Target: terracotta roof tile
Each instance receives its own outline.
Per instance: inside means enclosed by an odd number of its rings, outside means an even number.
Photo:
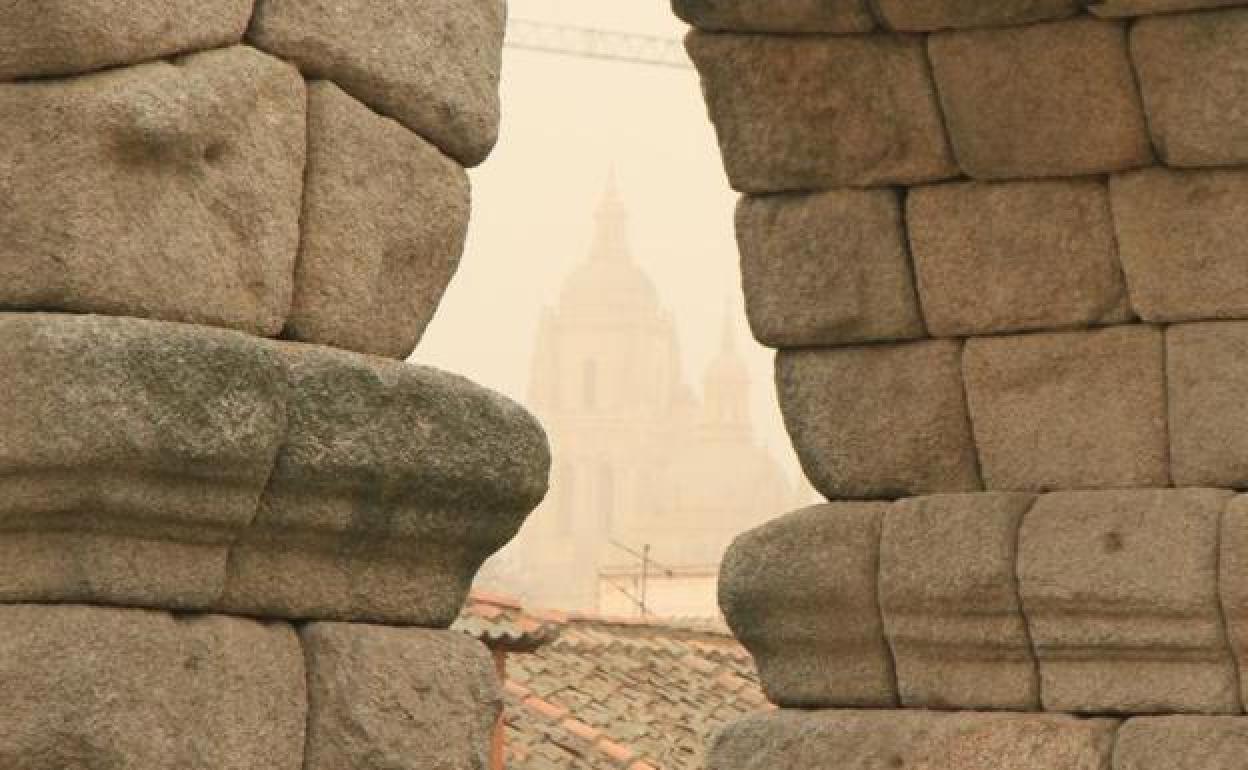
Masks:
[[[508,770],[702,770],[711,735],[726,723],[767,707],[750,656],[717,623],[682,620],[676,622],[612,618],[547,611],[508,610],[503,614],[514,620],[520,615],[554,627],[558,634],[531,654],[508,655],[508,680],[504,687]]]
[[[614,742],[606,738],[602,738],[594,745],[597,749],[609,757],[618,762],[626,762],[634,757],[634,752],[626,746]]]
[[[548,718],[554,720],[561,719],[569,713],[567,709],[548,702],[535,696],[529,696],[522,701],[527,707],[542,714]]]

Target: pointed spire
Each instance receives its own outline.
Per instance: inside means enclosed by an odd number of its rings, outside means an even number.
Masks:
[[[609,170],[604,191],[597,208],[597,225],[591,252],[591,259],[596,260],[621,261],[631,261],[631,254],[627,239],[627,213],[623,199],[619,191],[615,170],[613,165]]]

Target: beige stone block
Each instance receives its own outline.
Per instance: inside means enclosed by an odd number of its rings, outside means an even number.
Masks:
[[[1086,18],[1006,29],[960,31],[934,34],[929,40],[929,51],[952,144],[960,166],[971,177],[981,179],[1076,176],[1135,168],[1152,162],[1152,151],[1127,50],[1125,26]]]
[[[305,770],[482,770],[488,766],[492,728],[502,703],[493,662],[487,649],[477,641],[457,632],[314,622],[301,630],[308,670],[308,725]]]
[[[972,713],[939,713],[919,711],[787,711],[752,715],[722,730],[714,739],[708,759],[708,770],[772,770],[783,767],[847,770],[880,770],[884,768],[923,770],[1110,770],[1116,722],[1108,719],[1076,719],[1069,716]]]
[[[227,46],[241,41],[252,11],[253,0],[129,0],[123,4],[112,0],[11,0],[0,6],[0,81],[24,77],[68,75],[144,61],[197,50]]]
[[[284,337],[400,359],[410,355],[432,317],[460,260],[471,210],[469,182],[464,170],[434,147],[395,122],[377,115],[329,82],[320,81],[309,85],[309,140],[300,250],[294,282],[294,300]]]
[[[523,408],[496,393],[439,370],[297,343],[269,343],[284,360],[290,380],[289,427],[253,524],[231,551],[225,593],[220,606],[227,612],[268,617],[305,618],[443,627],[455,620],[480,563],[509,540],[545,494],[550,458],[544,431]]]
[[[1125,722],[1119,732],[1115,750],[1114,770],[1240,770],[1248,753],[1248,719],[1232,717],[1183,716],[1135,718]]]
[[[221,616],[175,616],[161,612],[67,605],[0,605],[0,756],[0,765],[7,770],[61,770],[69,768],[181,768],[192,770],[302,770],[306,693],[303,658],[297,636],[289,626]]]
[[[1154,326],[1132,325],[1097,330],[971,339],[967,343],[963,363],[969,409],[986,489],[1042,491],[1061,489],[1168,486],[1166,402],[1162,332]]]
[[[42,80],[0,85],[0,309],[61,311],[144,317],[233,328],[259,335],[277,335],[288,311],[298,238],[305,137],[305,84],[290,65],[242,46],[188,56],[173,63],[154,63],[67,80]]]
[[[936,336],[959,336],[1027,330],[1085,326],[1125,321],[1131,317],[1122,271],[1118,263],[1113,222],[1106,185],[1100,180],[1083,179],[988,183],[968,182],[913,188],[908,196],[906,218],[924,316],[930,333]]]
[[[377,111],[406,125],[467,167],[480,164],[497,141],[500,113],[498,93],[506,9],[504,0],[429,0],[378,4],[372,0],[258,0],[247,38],[256,46],[297,64],[307,77],[330,80]]]
[[[875,28],[875,23],[865,0],[774,0],[765,5],[749,0],[672,0],[672,7],[677,16],[698,28],[715,31],[783,33],[817,33],[848,34],[868,32]]]
[[[1179,486],[1212,486],[1236,488],[1248,487],[1248,404],[1244,397],[1248,383],[1248,322],[1216,322],[1211,323],[1177,324],[1169,327],[1166,334],[1171,468],[1174,483]]]
[[[1242,66],[1248,55],[1248,8],[1205,13],[1178,15],[1144,19],[1132,26],[1131,49],[1155,146],[1162,159],[1171,166],[1212,166],[1248,163],[1248,114],[1242,106],[1248,99],[1248,81]]]
[[[963,390],[960,366],[962,343],[954,339],[879,346],[782,351],[776,359],[776,379],[779,400],[788,432],[808,478],[826,498],[893,498],[926,493],[977,491],[981,488]]]
[[[834,503],[807,508],[772,521],[735,539],[722,563],[719,587],[719,604],[739,641],[753,654],[767,698],[781,706],[809,708],[816,707],[892,706],[897,704],[892,661],[884,635],[877,598],[877,565],[881,528],[888,503]]]
[[[881,543],[879,593],[885,628],[895,660],[901,703],[907,708],[1004,709],[1028,712],[1039,708],[1038,674],[1019,600],[1015,568],[1019,522],[1035,500],[1031,495],[1004,493],[961,494],[905,499],[891,508],[885,519]]]
[[[258,341],[241,334],[195,326],[93,316],[0,314],[0,432],[0,597],[0,601],[66,601],[112,603],[188,609],[210,607],[222,589],[228,545],[252,520],[285,432],[287,385],[280,359]]]
[[[839,190],[816,194],[743,197],[737,209],[736,222],[747,314],[755,336],[766,346],[784,348],[925,337],[912,276],[900,203],[896,192],[889,190]]]
[[[1160,322],[1223,318],[1248,318],[1248,239],[1248,172],[1237,170],[1173,170],[1157,167],[1112,177],[1111,191],[1120,251],[1133,306],[1143,319]]]
[[[1239,671],[1241,703],[1248,700],[1248,673],[1245,669],[1248,664],[1248,496],[1241,495],[1232,499],[1224,512],[1221,532],[1219,570],[1219,587],[1226,629]]]
[[[1236,6],[1245,4],[1243,0],[1090,0],[1086,3],[1092,13],[1102,17],[1113,18],[1127,17]]]
[[[945,29],[1020,25],[1069,17],[1081,12],[1082,6],[1080,0],[997,0],[991,3],[980,0],[874,0],[882,18],[890,29],[904,31],[928,31]]]
[[[773,37],[712,34],[695,31],[686,40],[687,49],[702,77],[703,90],[731,184],[742,193],[915,183],[954,176],[958,173],[949,150],[934,89],[920,38],[889,35],[846,37],[806,36]]]
[[[1024,519],[1020,535],[1018,574],[1023,604],[1040,667],[1042,700],[1045,710],[1093,713],[1240,713],[1237,673],[1222,622],[1218,591],[1219,531],[1221,515],[1233,493],[1202,488],[1060,492],[1042,496]]]

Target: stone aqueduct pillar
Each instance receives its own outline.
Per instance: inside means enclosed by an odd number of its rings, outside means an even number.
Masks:
[[[544,494],[549,458],[542,429],[519,406],[454,375],[401,363],[419,338],[459,260],[470,209],[466,167],[482,162],[496,140],[497,84],[504,19],[503,0],[386,3],[352,0],[20,0],[0,4],[0,767],[10,770],[157,768],[340,770],[344,768],[485,768],[499,700],[490,659],[480,646],[448,630],[478,565],[509,538]]]
[[[1248,671],[1248,499],[1234,492],[1248,487],[1248,10],[1234,0],[995,0],[674,0],[677,12],[698,28],[688,38],[732,185],[743,194],[737,220],[747,311],[758,339],[777,349],[777,386],[787,426],[808,477],[831,503],[790,514],[741,537],[729,553],[721,580],[721,602],[733,628],[754,654],[776,713],[746,720],[718,737],[710,770],[778,768],[909,768],[929,770],[1226,770],[1248,766]]]

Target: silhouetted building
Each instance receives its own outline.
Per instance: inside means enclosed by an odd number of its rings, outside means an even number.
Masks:
[[[715,617],[715,579],[721,554],[734,535],[793,505],[796,493],[777,462],[755,439],[749,408],[750,377],[726,320],[721,347],[705,373],[700,397],[684,381],[675,326],[652,282],[633,259],[628,245],[626,212],[614,185],[610,183],[597,213],[598,222],[590,254],[567,278],[556,307],[546,309],[541,320],[533,365],[529,403],[549,432],[555,459],[550,495],[502,557],[525,567],[507,571],[504,589],[523,592],[529,603],[618,614],[637,614],[646,572],[646,600],[650,613],[669,616]],[[638,554],[648,545],[655,563],[643,570]]]

